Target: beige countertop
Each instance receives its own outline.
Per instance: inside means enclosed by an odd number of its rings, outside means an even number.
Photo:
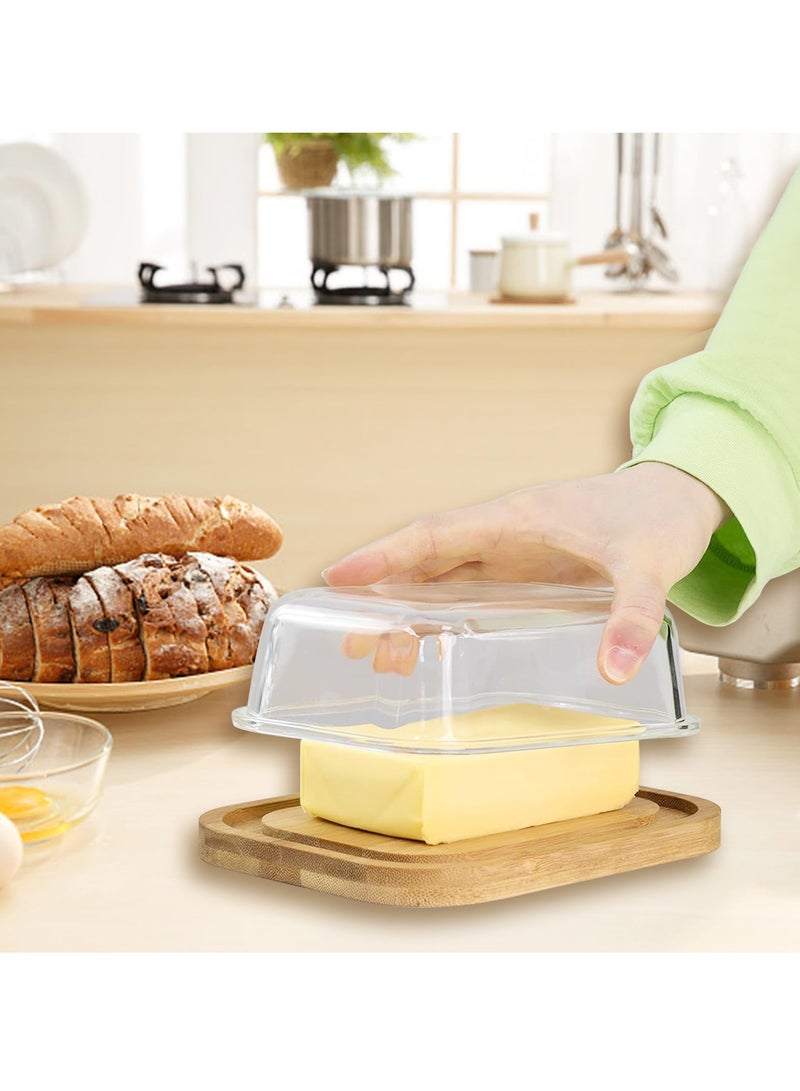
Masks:
[[[415,292],[409,307],[312,307],[308,289],[263,290],[250,302],[235,306],[138,305],[136,289],[66,285],[40,285],[0,293],[0,325],[81,324],[95,326],[121,325],[187,327],[220,325],[246,329],[256,327],[281,329],[424,328],[665,328],[690,331],[706,330],[713,326],[724,303],[723,297],[708,292],[670,291],[622,292],[578,292],[575,302],[562,305],[494,304],[484,295]],[[285,295],[293,306],[289,308],[277,306]]]
[[[293,740],[258,737],[237,731],[230,724],[230,710],[246,699],[244,685],[171,710],[103,716],[115,738],[104,795],[94,815],[55,844],[30,850],[20,875],[0,893],[0,951],[800,951],[800,692],[753,693],[720,686],[715,675],[699,673],[686,677],[687,706],[701,721],[701,733],[681,740],[654,740],[642,746],[642,784],[707,797],[722,807],[722,847],[711,855],[498,902],[456,909],[402,910],[359,903],[214,868],[198,859],[197,818],[210,808],[292,792],[298,784],[298,743]]]

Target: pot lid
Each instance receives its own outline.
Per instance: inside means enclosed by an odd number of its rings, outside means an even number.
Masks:
[[[301,191],[303,196],[310,198],[318,198],[348,200],[352,198],[386,200],[411,200],[413,195],[408,193],[380,190],[349,189],[338,187],[319,187]]]

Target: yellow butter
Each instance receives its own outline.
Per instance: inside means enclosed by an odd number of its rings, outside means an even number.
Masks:
[[[341,744],[303,740],[301,746],[301,806],[309,814],[352,827],[437,844],[595,814],[624,807],[639,789],[639,743],[629,737],[636,723],[532,705],[519,705],[464,714],[447,723],[461,739],[485,730],[487,717],[491,717],[497,737],[515,738],[553,729],[573,738],[618,733],[629,736],[625,741],[562,746],[484,754],[420,754],[371,750]]]

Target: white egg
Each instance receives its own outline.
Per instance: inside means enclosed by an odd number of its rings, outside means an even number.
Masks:
[[[0,888],[9,882],[16,874],[22,862],[23,854],[23,844],[22,839],[14,823],[5,815],[0,812]]]

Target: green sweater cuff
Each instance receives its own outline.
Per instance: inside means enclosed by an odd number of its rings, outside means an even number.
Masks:
[[[671,588],[669,600],[696,619],[711,625],[725,625],[735,620],[756,600],[767,581],[795,567],[795,557],[800,541],[800,497],[789,462],[764,428],[737,405],[700,394],[681,394],[660,410],[653,423],[651,437],[620,470],[647,461],[665,463],[687,472],[709,486],[727,505],[733,516],[715,532],[704,556],[694,570]]]

